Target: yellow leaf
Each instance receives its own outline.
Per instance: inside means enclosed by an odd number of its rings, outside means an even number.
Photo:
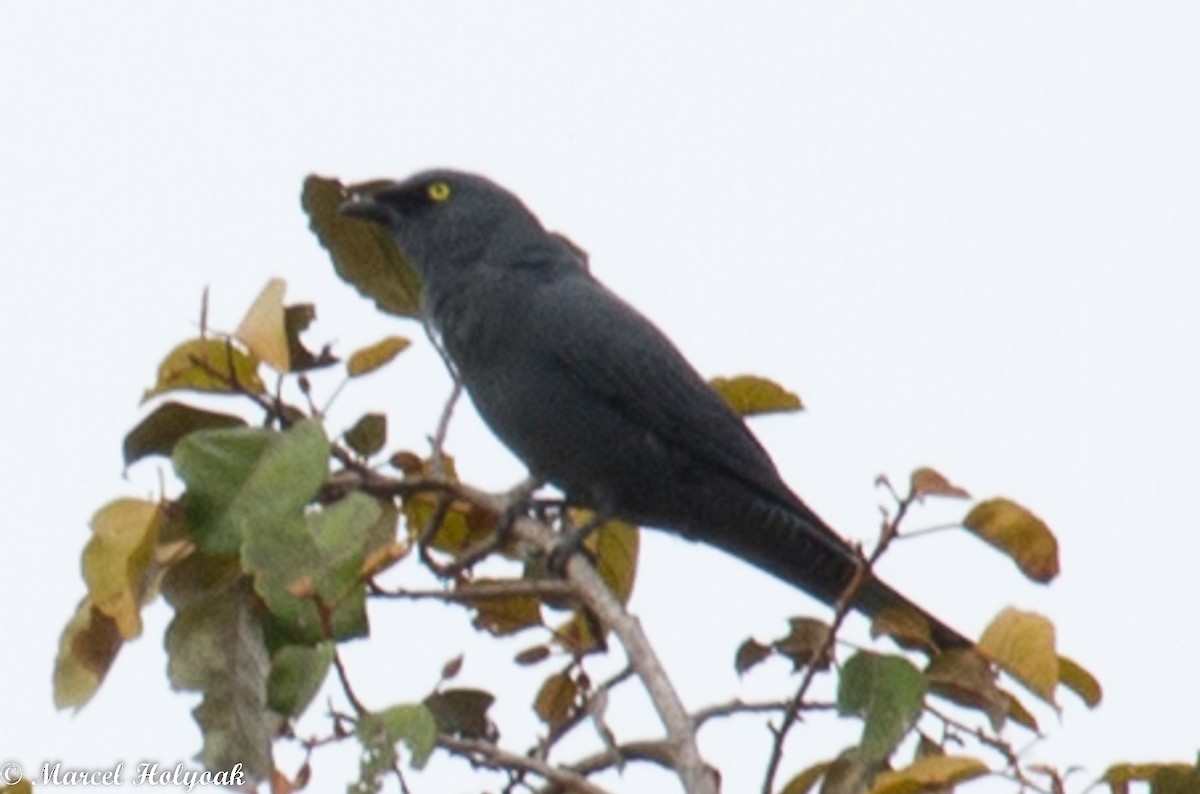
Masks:
[[[1197,774],[1197,767],[1178,763],[1145,763],[1139,764],[1123,763],[1110,766],[1101,778],[1101,781],[1109,784],[1113,794],[1126,794],[1129,790],[1129,782],[1152,782],[1151,789],[1152,794],[1157,794],[1160,788],[1153,784],[1169,775],[1182,779]],[[1172,790],[1183,793],[1185,789],[1177,788]],[[1186,791],[1193,791],[1196,789],[1186,789]]]
[[[359,350],[352,354],[347,361],[347,374],[351,377],[358,377],[374,371],[382,367],[391,361],[411,344],[408,339],[397,336],[390,336],[368,347]]]
[[[258,361],[237,348],[228,340],[200,338],[184,342],[171,351],[159,366],[156,385],[144,393],[143,400],[169,391],[182,390],[225,393],[236,393],[239,388],[251,393],[262,394],[267,390],[257,373]]]
[[[826,773],[833,762],[825,761],[809,767],[797,774],[785,785],[779,794],[807,794],[813,787]]]
[[[53,678],[54,701],[57,708],[82,707],[94,695],[116,656],[123,642],[114,621],[96,609],[89,599],[85,598],[62,632]]]
[[[988,767],[977,759],[963,756],[944,755],[940,756],[927,756],[900,770],[882,772],[876,778],[870,794],[917,794],[945,788],[989,773]]]
[[[585,545],[590,552],[599,576],[616,598],[623,603],[627,603],[634,585],[639,547],[639,531],[635,526],[619,521],[608,521],[585,539]],[[574,615],[554,631],[555,640],[576,655],[582,655],[596,650],[602,646],[602,637],[596,637],[594,620],[582,611],[576,611]],[[572,510],[571,515],[577,526],[585,524],[593,515],[587,510]]]
[[[963,525],[983,539],[1012,558],[1027,577],[1041,583],[1048,583],[1059,573],[1058,545],[1055,537],[1046,524],[1022,506],[1002,497],[977,504],[963,520]]]
[[[155,544],[165,516],[159,503],[133,499],[118,499],[102,507],[91,520],[93,536],[84,549],[82,563],[83,575],[88,587],[90,599],[97,609],[114,620],[121,636],[126,639],[138,636],[141,630],[140,608],[150,583]]]
[[[1058,657],[1055,651],[1055,628],[1048,619],[1035,613],[1022,611],[1009,607],[1003,611],[987,626],[976,648],[1048,704],[1054,704],[1054,691],[1058,683],[1059,667]]]
[[[803,406],[799,397],[771,380],[756,376],[745,375],[728,378],[718,377],[711,380],[710,384],[736,412],[743,416],[750,416],[766,413],[788,412],[802,410]]]
[[[910,485],[912,493],[919,498],[927,496],[940,496],[958,498],[969,498],[969,494],[965,489],[953,484],[941,474],[932,468],[922,467],[913,471],[910,477]]]
[[[635,579],[639,545],[639,533],[637,527],[620,521],[613,520],[605,523],[587,538],[585,545],[592,551],[597,572],[613,594],[622,604],[627,603],[631,595]]]
[[[1039,727],[1038,722],[1031,712],[1010,692],[1003,689],[999,689],[1001,694],[1007,702],[1007,718],[1023,726],[1032,731],[1039,732]]]
[[[252,354],[282,374],[290,371],[291,363],[285,321],[283,301],[286,285],[282,279],[274,278],[269,281],[250,308],[235,333],[235,337],[241,340]]]
[[[1061,656],[1058,659],[1058,670],[1060,683],[1076,693],[1090,708],[1095,708],[1100,702],[1102,698],[1102,689],[1100,683],[1092,674],[1077,663],[1067,657]]]

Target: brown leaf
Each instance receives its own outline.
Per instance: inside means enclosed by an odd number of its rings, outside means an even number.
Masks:
[[[550,648],[545,645],[537,645],[526,649],[518,653],[514,658],[515,663],[524,666],[530,666],[538,663],[549,657],[552,652]]]
[[[450,680],[457,677],[462,667],[464,658],[461,654],[446,662],[443,666],[441,675],[442,681]]]
[[[382,311],[404,317],[420,317],[420,277],[403,256],[390,234],[374,223],[343,216],[337,211],[351,191],[368,192],[378,185],[362,184],[346,188],[337,180],[311,175],[305,181],[302,196],[302,205],[310,220],[310,227],[330,254],[338,275],[365,296],[371,298]]]
[[[90,600],[85,597],[62,632],[53,677],[54,700],[56,708],[81,707],[89,701],[101,684],[123,643],[116,624],[112,619],[94,607]]]
[[[919,498],[923,498],[927,496],[940,496],[956,498],[969,498],[969,494],[965,489],[953,484],[941,474],[932,468],[922,467],[912,472],[910,479],[910,487],[913,494]]]
[[[534,710],[541,720],[552,727],[560,725],[570,716],[578,693],[577,683],[566,672],[559,672],[548,677],[543,683],[535,699]]]
[[[772,646],[776,652],[790,659],[797,670],[811,664],[822,670],[827,669],[832,661],[832,648],[823,657],[817,658],[829,638],[830,626],[821,620],[805,617],[789,618],[790,630],[786,636],[774,642]]]
[[[1059,573],[1059,564],[1057,540],[1046,524],[1022,506],[1002,497],[978,503],[963,520],[963,525],[984,540],[1012,558],[1027,577],[1041,583],[1048,583]]]
[[[932,638],[931,628],[927,619],[918,610],[897,605],[886,607],[876,613],[872,620],[870,631],[871,637],[889,636],[902,647],[927,652],[936,651],[937,647]]]
[[[739,676],[744,674],[749,670],[770,656],[772,651],[770,647],[757,642],[754,638],[747,638],[739,647],[735,655],[735,669]]]
[[[999,731],[1008,713],[1009,701],[996,685],[996,675],[987,660],[972,650],[955,649],[939,654],[933,658],[925,671],[933,692],[962,706],[980,710],[988,716],[994,730]]]
[[[246,422],[241,417],[209,411],[173,401],[168,401],[158,406],[125,436],[123,445],[124,465],[129,466],[138,460],[151,455],[169,456],[177,442],[191,433],[203,429],[244,426]]]
[[[466,603],[470,604],[477,612],[472,625],[496,636],[505,636],[517,633],[527,628],[542,625],[541,605],[537,596],[526,594],[514,594],[500,597],[465,598]],[[462,592],[469,593],[472,586],[503,586],[507,580],[493,579],[477,579],[462,588]]]
[[[490,692],[472,689],[452,689],[431,694],[424,699],[423,703],[434,716],[439,732],[469,738],[487,739],[494,733],[494,728],[486,715],[495,698]]]

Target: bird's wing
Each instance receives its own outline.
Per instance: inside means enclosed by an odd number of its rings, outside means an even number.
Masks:
[[[551,299],[538,304],[547,312],[538,322],[563,367],[592,393],[601,395],[611,406],[635,424],[658,436],[666,445],[686,452],[707,464],[720,468],[764,494],[787,505],[797,501],[780,479],[768,455],[741,419],[692,367],[667,337],[643,316],[592,278],[580,275],[568,288],[557,290],[550,286]],[[586,342],[559,331],[580,323],[585,317],[590,329]],[[580,282],[587,282],[588,289],[580,289]]]

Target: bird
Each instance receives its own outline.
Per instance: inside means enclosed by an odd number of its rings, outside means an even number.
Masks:
[[[962,635],[864,569],[862,555],[785,484],[772,460],[741,417],[699,373],[661,330],[592,275],[580,250],[562,235],[550,232],[514,193],[478,174],[435,168],[398,181],[373,182],[361,190],[350,189],[340,214],[383,226],[422,279],[422,309],[482,419],[537,479],[557,486],[570,504],[588,508],[597,515],[670,531],[721,549],[833,606],[856,578],[862,577],[849,605],[871,618],[892,607],[922,617],[937,650],[972,646]]]

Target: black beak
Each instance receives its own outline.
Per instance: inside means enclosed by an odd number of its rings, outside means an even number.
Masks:
[[[338,210],[341,215],[348,217],[360,219],[382,224],[386,224],[388,217],[388,211],[370,193],[362,192],[351,192],[345,201],[340,204]]]

